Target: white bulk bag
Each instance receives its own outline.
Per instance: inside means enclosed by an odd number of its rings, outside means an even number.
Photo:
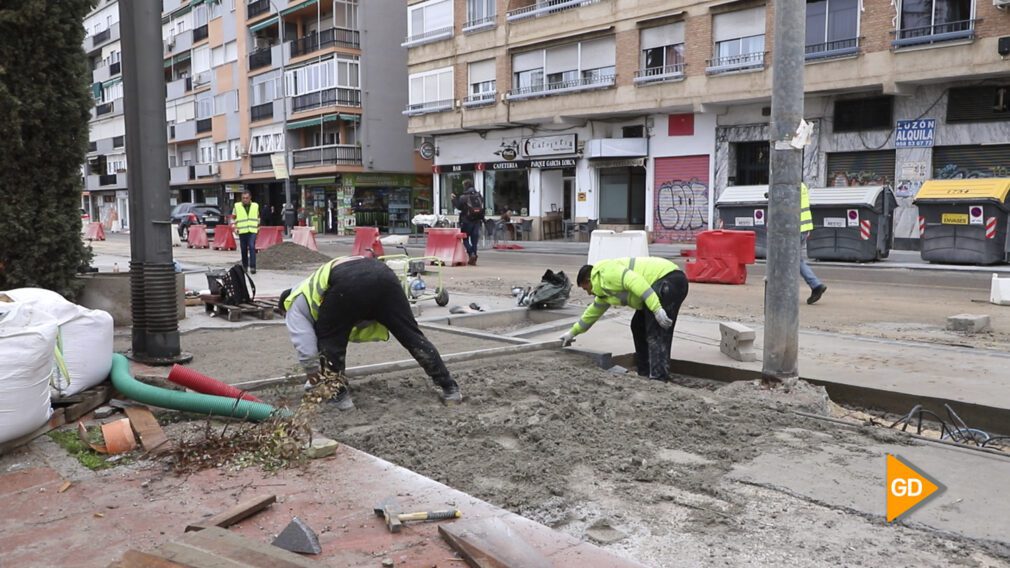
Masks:
[[[43,426],[51,416],[50,383],[57,332],[57,320],[50,315],[29,305],[0,301],[0,386],[0,443],[16,439],[32,432]]]
[[[91,310],[70,302],[57,293],[42,288],[22,288],[3,292],[17,303],[30,304],[54,317],[59,325],[57,345],[62,361],[54,359],[55,371],[53,387],[58,396],[71,396],[105,380],[109,375],[113,353],[114,329],[112,316],[107,312],[100,310]]]

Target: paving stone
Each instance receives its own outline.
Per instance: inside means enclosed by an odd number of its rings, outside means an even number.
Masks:
[[[977,314],[959,314],[947,317],[947,330],[971,333],[976,333],[991,330],[990,316]]]

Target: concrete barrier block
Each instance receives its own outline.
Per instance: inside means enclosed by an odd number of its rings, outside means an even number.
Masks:
[[[757,360],[757,355],[754,349],[753,343],[756,337],[754,330],[741,324],[734,322],[720,323],[721,342],[720,340],[720,351],[724,354],[735,360],[743,362],[752,362]]]
[[[976,333],[991,330],[990,315],[968,314],[959,314],[947,317],[947,330],[971,333]]]

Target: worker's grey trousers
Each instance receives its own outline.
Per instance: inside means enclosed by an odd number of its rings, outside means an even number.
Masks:
[[[651,285],[668,316],[674,322],[669,329],[665,329],[657,323],[653,314],[646,308],[637,310],[631,321],[631,327],[636,353],[635,358],[638,375],[665,381],[669,379],[669,363],[674,332],[680,308],[688,293],[688,279],[682,270],[675,270]]]

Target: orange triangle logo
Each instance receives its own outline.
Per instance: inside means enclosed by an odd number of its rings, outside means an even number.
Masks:
[[[900,457],[890,454],[886,454],[886,516],[887,522],[893,522],[922,505],[931,498],[943,492],[946,487]]]

